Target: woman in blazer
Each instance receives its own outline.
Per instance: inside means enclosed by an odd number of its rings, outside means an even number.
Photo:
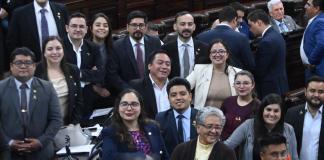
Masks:
[[[103,140],[103,144],[102,159],[105,160],[137,159],[144,159],[149,157],[155,159],[167,160],[169,159],[158,125],[152,120],[147,119],[144,113],[143,99],[140,94],[136,91],[132,89],[126,89],[118,96],[115,102],[111,124],[106,128],[102,132]]]
[[[191,73],[186,79],[190,82],[192,90],[194,87],[195,89],[194,106],[198,108],[205,106],[212,106],[220,108],[223,102],[227,97],[237,95],[233,86],[235,74],[241,70],[241,69],[230,66],[228,61],[230,56],[229,50],[226,44],[220,39],[215,39],[209,46],[208,51],[210,52],[209,56],[210,60],[210,64],[196,64],[193,71]]]

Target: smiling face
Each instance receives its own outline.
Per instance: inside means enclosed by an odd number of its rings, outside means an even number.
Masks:
[[[234,85],[234,89],[235,87],[236,93],[240,96],[246,96],[251,95],[254,88],[254,84],[250,78],[246,75],[238,75],[235,80]]]
[[[284,7],[282,2],[280,2],[272,5],[272,9],[269,13],[272,18],[276,20],[281,21],[284,17]]]
[[[305,91],[305,94],[306,100],[309,106],[315,109],[317,109],[323,104],[324,100],[324,84],[323,82],[319,82],[313,81],[309,83]]]
[[[263,113],[263,118],[266,126],[270,129],[274,128],[279,121],[281,117],[281,112],[282,112],[280,107],[279,104],[272,104],[268,105],[264,108]]]
[[[130,92],[131,93],[126,93],[121,99],[119,106],[119,112],[120,116],[124,122],[125,121],[130,122],[137,121],[139,116],[141,112],[141,106],[138,98],[134,93]]]
[[[29,80],[34,74],[36,68],[36,64],[33,61],[31,57],[32,56],[16,55],[14,60],[10,63],[10,70],[12,75],[17,79],[22,82],[25,82]]]
[[[45,47],[44,56],[46,59],[47,63],[55,64],[60,63],[64,55],[63,47],[61,43],[58,40],[54,39],[55,40],[48,41]]]
[[[217,65],[225,65],[229,55],[228,56],[228,52],[225,48],[223,44],[219,43],[215,43],[211,48],[209,56],[210,60],[211,60],[212,64]]]
[[[206,145],[209,144],[215,143],[218,139],[219,140],[222,130],[221,119],[214,115],[210,115],[205,118],[204,124],[197,124],[197,132],[199,136],[199,142]]]
[[[91,28],[91,32],[92,32],[94,38],[99,39],[104,39],[108,36],[109,32],[109,27],[108,23],[106,19],[102,17],[98,17],[93,23]]]
[[[147,28],[144,18],[134,18],[129,22],[131,23],[127,24],[127,31],[128,31],[130,36],[135,40],[137,41],[141,40],[141,39],[144,35],[144,34],[146,31],[146,26]]]
[[[154,59],[151,64],[148,65],[148,68],[153,79],[157,79],[161,81],[165,81],[168,77],[170,73],[171,69],[171,63],[170,59],[167,54],[163,53],[159,53],[155,55]]]
[[[83,39],[87,32],[87,28],[86,21],[83,17],[75,17],[71,19],[68,25],[66,25],[66,30],[68,34],[72,41],[81,41]]]
[[[186,88],[184,85],[175,85],[170,88],[170,91],[168,97],[171,105],[176,111],[181,113],[185,111],[190,105],[192,99],[192,95],[191,94]]]

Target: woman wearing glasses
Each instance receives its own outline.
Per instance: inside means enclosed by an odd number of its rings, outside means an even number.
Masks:
[[[112,120],[111,124],[106,128],[102,131],[103,139],[103,154],[102,156],[103,160],[110,160],[133,159],[144,159],[149,157],[154,159],[158,159],[165,160],[169,159],[167,154],[163,140],[160,133],[160,130],[156,123],[151,120],[147,119],[144,113],[143,107],[143,100],[140,94],[136,91],[132,89],[127,89],[120,93],[115,102]]]
[[[236,160],[235,154],[233,150],[229,148],[224,144],[220,140],[220,136],[225,123],[225,117],[220,109],[208,106],[209,107],[205,107],[198,111],[196,121],[196,128],[199,137],[185,143],[179,144],[174,150],[171,157],[171,160]]]
[[[221,108],[226,118],[226,122],[221,136],[222,140],[226,140],[238,126],[246,120],[246,119],[251,118],[255,115],[258,107],[259,107],[260,103],[260,102],[256,97],[255,92],[254,94],[255,83],[253,75],[248,71],[243,70],[237,73],[236,74],[234,80],[234,87],[236,91],[237,95],[238,96],[232,96],[225,99]]]
[[[260,138],[264,136],[269,133],[277,133],[281,134],[285,136],[287,140],[287,146],[289,153],[290,157],[294,160],[298,160],[297,149],[297,144],[295,135],[293,127],[287,123],[284,122],[284,108],[282,100],[280,96],[276,94],[270,94],[263,98],[258,111],[255,118],[247,120],[240,125],[231,135],[224,143],[233,149],[241,145],[242,147],[239,159],[244,160],[260,160],[260,147],[258,142]]]
[[[196,64],[193,71],[188,75],[187,80],[190,82],[192,90],[194,87],[195,89],[194,107],[200,108],[204,106],[211,106],[220,108],[223,102],[227,97],[236,95],[235,89],[231,86],[234,82],[234,78],[235,74],[242,70],[229,65],[229,59],[230,55],[229,50],[226,44],[220,39],[217,39],[210,43],[208,51],[209,51],[210,64]]]

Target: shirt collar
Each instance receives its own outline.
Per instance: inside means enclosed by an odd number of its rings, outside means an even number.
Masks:
[[[232,29],[233,29],[231,25],[228,24],[228,22],[222,22],[219,24],[216,25],[219,26],[227,26],[231,28]]]
[[[133,47],[138,43],[138,42],[136,42],[130,35],[129,37],[130,41]],[[139,43],[143,45],[144,45],[144,35],[139,42]]]
[[[322,114],[323,106],[322,104],[321,106],[318,110],[318,113],[321,114]],[[308,103],[306,101],[305,110],[306,112],[310,112],[308,110]]]
[[[77,52],[77,51],[68,33],[67,36],[69,40],[72,45],[74,51]],[[82,38],[81,43],[79,48],[79,52],[83,51],[82,50],[83,43],[83,39]]]
[[[48,0],[47,3],[44,5],[46,6],[42,8],[36,1],[37,0],[33,0],[35,1],[33,2],[36,13],[39,13],[41,9],[46,9],[49,13],[50,9],[49,2]]]
[[[19,90],[20,85],[21,87],[22,82],[21,82],[15,78],[14,77],[15,83],[16,85]],[[29,90],[31,87],[31,85],[33,78],[30,78],[26,83],[28,87]]]
[[[284,23],[283,18],[281,22],[275,19],[273,19],[275,22],[277,26],[278,24],[278,26],[282,23]]]
[[[191,115],[191,107],[189,106],[186,111],[182,114],[186,119],[190,119]],[[179,114],[174,108],[173,110],[175,117],[176,119]]]
[[[190,37],[189,41],[186,43],[184,43],[184,42],[180,40],[179,35],[177,39],[178,45],[178,47],[181,47],[183,44],[187,44],[192,47],[194,46],[192,37]]]
[[[150,73],[149,76],[149,77],[153,86],[157,86],[154,80],[152,78]],[[168,83],[168,79],[167,79],[164,84],[163,88],[165,88],[166,87]]]
[[[263,31],[262,36],[263,37],[266,32],[271,26],[272,25],[268,25],[268,27]]]

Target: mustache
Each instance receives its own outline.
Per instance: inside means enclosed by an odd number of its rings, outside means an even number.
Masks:
[[[187,33],[192,33],[192,31],[188,29],[186,29],[182,31],[182,33],[189,32]]]

